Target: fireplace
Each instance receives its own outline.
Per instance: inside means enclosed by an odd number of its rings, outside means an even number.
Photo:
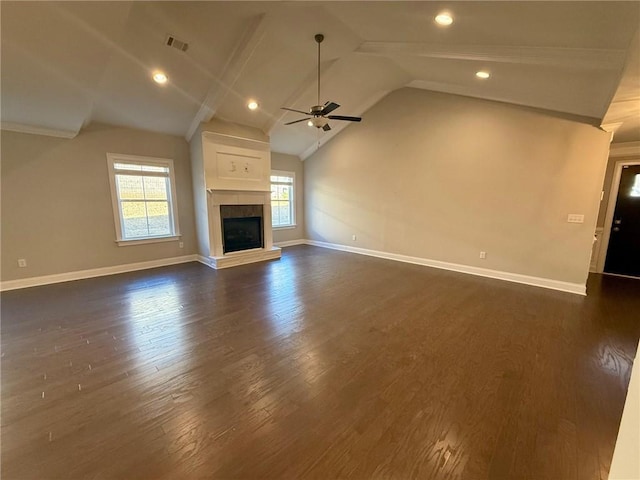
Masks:
[[[207,195],[208,219],[208,238],[210,247],[209,255],[201,260],[216,269],[233,267],[250,263],[281,258],[280,248],[273,246],[271,223],[270,191],[239,191],[209,190]]]
[[[220,214],[222,225],[222,232],[223,250],[224,254],[246,250],[257,249],[264,248],[263,205],[220,205]]]

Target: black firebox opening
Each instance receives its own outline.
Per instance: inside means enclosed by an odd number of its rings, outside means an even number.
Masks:
[[[223,251],[226,253],[257,248],[263,248],[262,221],[262,217],[254,216],[255,217],[227,218],[223,218]]]

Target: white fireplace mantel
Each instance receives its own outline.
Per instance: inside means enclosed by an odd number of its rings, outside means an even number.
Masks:
[[[270,191],[259,192],[255,191],[224,191],[208,190],[209,217],[211,254],[209,264],[214,268],[219,269],[266,260],[281,258],[281,248],[273,246],[273,241],[271,223],[271,216]],[[223,249],[222,226],[220,211],[220,205],[263,205],[263,248],[234,252],[225,254]]]

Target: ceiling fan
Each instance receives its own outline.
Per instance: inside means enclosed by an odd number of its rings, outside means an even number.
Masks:
[[[319,129],[320,127],[325,131],[332,130],[328,123],[328,119],[356,122],[361,122],[361,117],[335,115],[327,115],[341,106],[337,103],[328,101],[324,105],[320,105],[320,45],[324,38],[324,34],[316,34],[314,38],[318,45],[318,96],[317,105],[311,107],[308,112],[285,107],[280,107],[284,110],[295,112],[306,115],[307,117],[285,123],[285,125],[289,125],[301,122],[306,120],[309,126],[314,126]]]

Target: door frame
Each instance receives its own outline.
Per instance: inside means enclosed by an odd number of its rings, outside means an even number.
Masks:
[[[596,269],[597,273],[606,273],[604,269],[606,257],[608,250],[612,225],[619,189],[622,171],[624,166],[640,165],[640,159],[632,160],[620,160],[615,162],[613,177],[612,179],[603,229],[602,241],[599,252],[599,256]]]

